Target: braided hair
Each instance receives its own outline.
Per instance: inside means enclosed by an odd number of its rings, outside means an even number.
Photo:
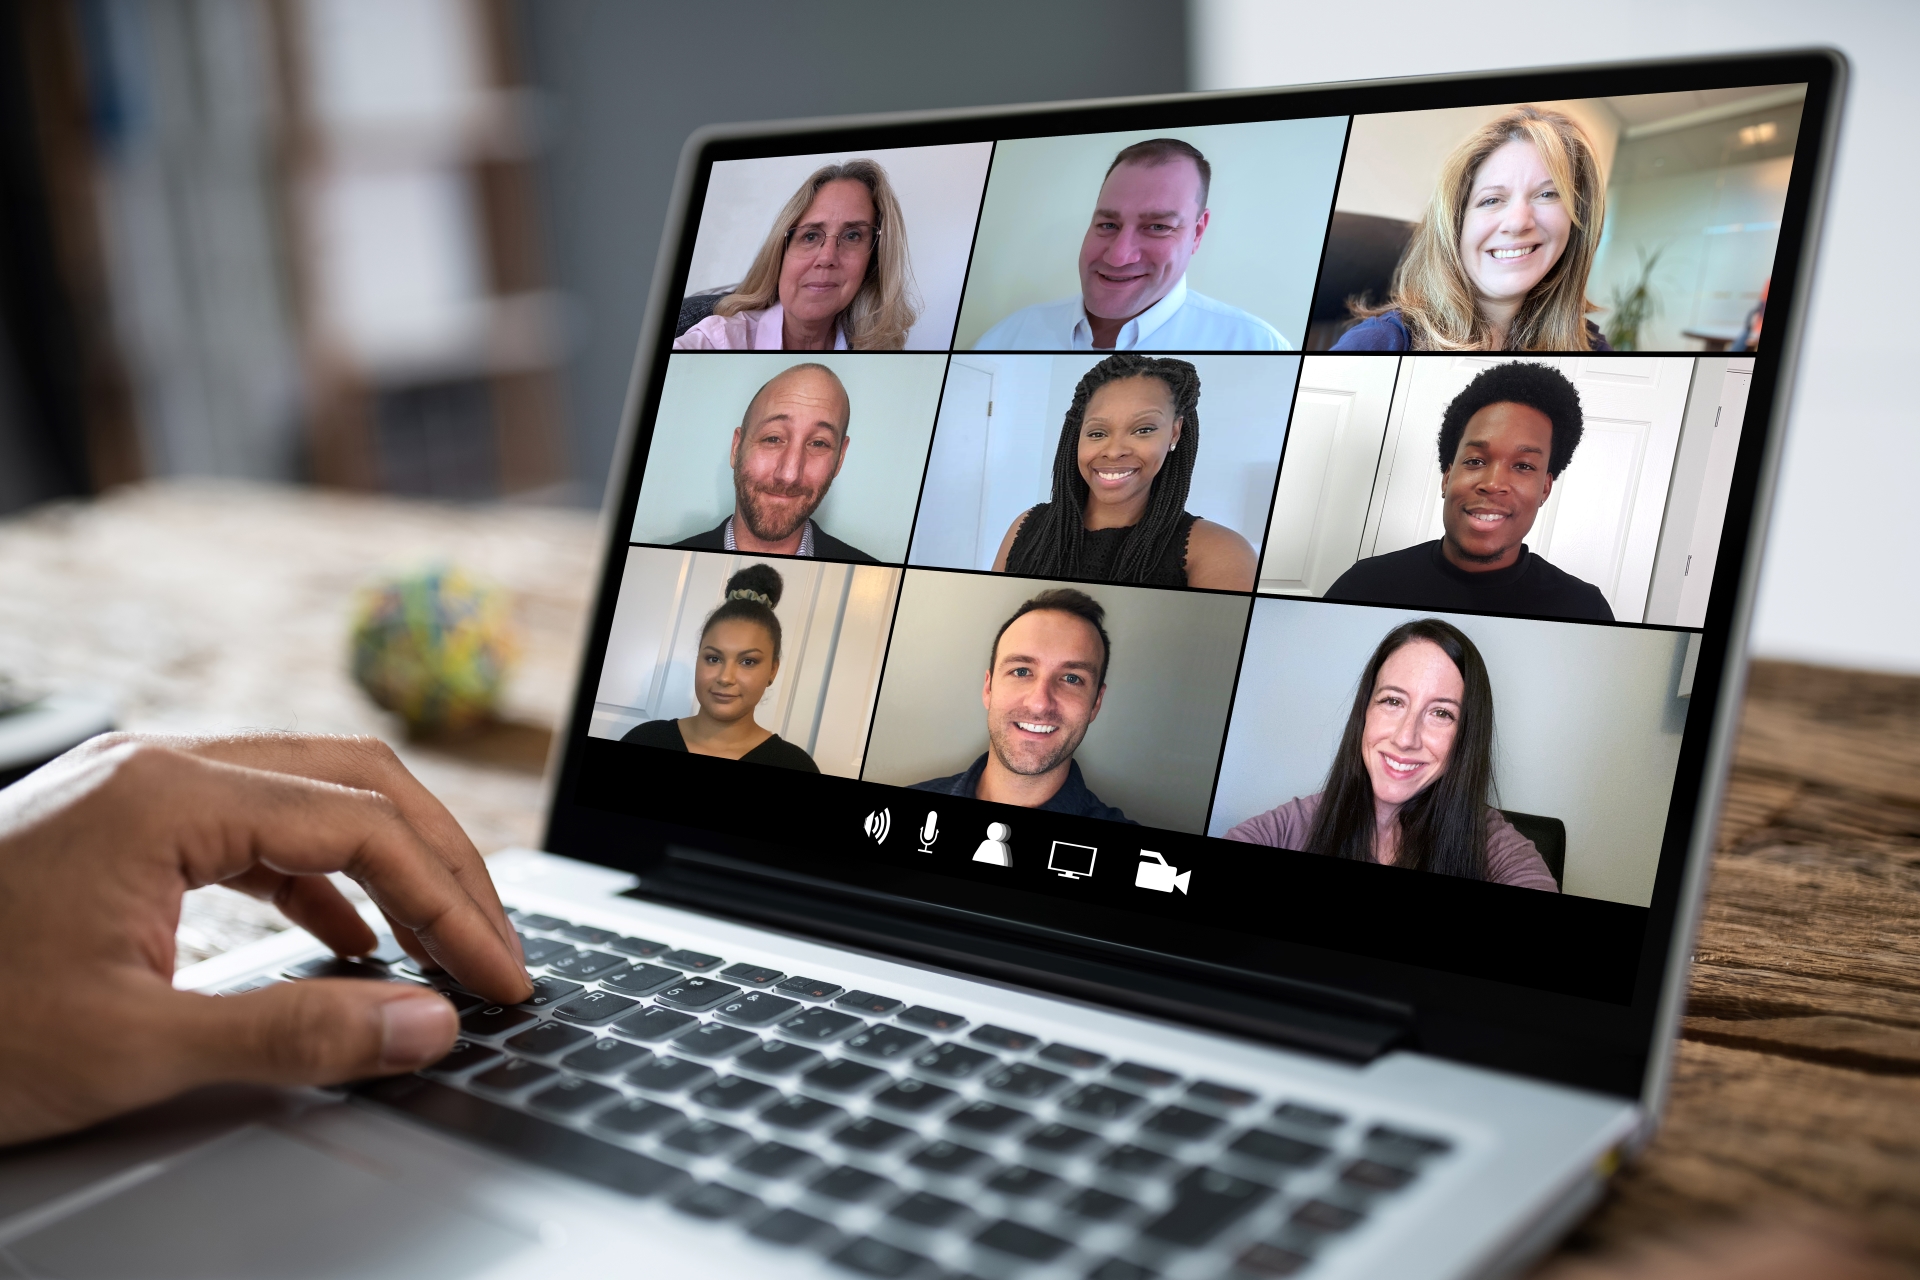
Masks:
[[[1174,418],[1183,421],[1179,448],[1169,451],[1151,485],[1146,513],[1126,534],[1115,557],[1111,578],[1118,582],[1142,582],[1169,551],[1178,533],[1197,456],[1199,428],[1196,412],[1201,383],[1193,363],[1177,359],[1117,352],[1098,363],[1080,380],[1065,418],[1054,459],[1051,502],[1030,512],[1008,557],[1007,571],[1024,575],[1069,578],[1085,575],[1085,511],[1090,490],[1078,467],[1079,440],[1084,414],[1095,391],[1109,383],[1133,377],[1154,377],[1166,384],[1172,398]]]
[[[777,570],[763,562],[748,565],[732,575],[726,583],[726,599],[706,618],[701,631],[702,642],[713,627],[720,622],[738,619],[754,622],[766,629],[772,641],[773,661],[777,664],[780,660],[782,636],[781,624],[774,610],[783,592],[783,581]]]

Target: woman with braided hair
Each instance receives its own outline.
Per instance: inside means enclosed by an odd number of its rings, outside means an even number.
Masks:
[[[687,717],[646,722],[625,733],[621,741],[678,751],[818,773],[818,767],[807,752],[757,724],[753,714],[780,667],[781,625],[773,609],[782,595],[783,579],[772,566],[756,562],[730,576],[722,603],[710,614],[703,625],[695,668],[696,713]]]
[[[1000,547],[993,569],[1030,576],[1245,591],[1255,586],[1256,556],[1247,540],[1236,532],[1184,510],[1199,445],[1198,402],[1201,382],[1191,362],[1129,353],[1115,353],[1094,366],[1079,382],[1064,422],[1054,461],[1051,501],[1034,506],[1014,520]]]

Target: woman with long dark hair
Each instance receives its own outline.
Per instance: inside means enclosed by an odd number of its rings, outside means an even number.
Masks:
[[[1188,361],[1120,352],[1099,362],[1080,380],[1062,426],[1053,467],[1051,500],[1028,509],[1008,528],[993,569],[1031,576],[1248,591],[1254,588],[1256,557],[1247,539],[1229,528],[1194,516],[1185,510],[1199,445],[1198,404],[1201,380]]]
[[[1397,626],[1379,643],[1357,687],[1349,718],[1322,792],[1293,800],[1230,828],[1227,839],[1550,891],[1558,888],[1537,849],[1492,807],[1494,712],[1491,684],[1481,655],[1467,636],[1442,620],[1422,619]]]
[[[783,591],[783,578],[768,564],[750,564],[728,578],[724,600],[703,623],[695,669],[696,713],[687,717],[645,722],[624,734],[622,741],[679,751],[818,773],[818,768],[807,752],[757,724],[753,714],[780,667],[782,628],[774,611]]]

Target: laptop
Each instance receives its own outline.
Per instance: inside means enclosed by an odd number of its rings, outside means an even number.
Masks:
[[[333,975],[433,984],[462,1012],[463,1039],[432,1069],[334,1091],[213,1090],[0,1160],[0,1274],[40,1277],[657,1275],[1085,1278],[1490,1276],[1524,1269],[1578,1221],[1659,1124],[1740,693],[1743,647],[1845,80],[1842,58],[1822,51],[710,129],[685,146],[607,499],[607,554],[572,712],[559,737],[544,844],[489,860],[539,988],[526,1006],[496,1007],[394,949],[343,961],[294,930],[181,971],[179,985],[216,994]]]

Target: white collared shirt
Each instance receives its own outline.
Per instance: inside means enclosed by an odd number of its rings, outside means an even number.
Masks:
[[[1271,325],[1249,313],[1190,290],[1184,275],[1164,298],[1122,326],[1112,350],[1207,351],[1219,350],[1292,351],[1292,343]],[[1055,302],[1033,305],[1016,312],[994,325],[974,345],[974,350],[1094,350],[1092,329],[1079,296]]]
[[[783,306],[777,302],[762,310],[741,312],[731,316],[711,315],[691,327],[673,343],[674,350],[736,350],[783,351]],[[836,328],[834,351],[846,351],[848,347],[844,331]]]

